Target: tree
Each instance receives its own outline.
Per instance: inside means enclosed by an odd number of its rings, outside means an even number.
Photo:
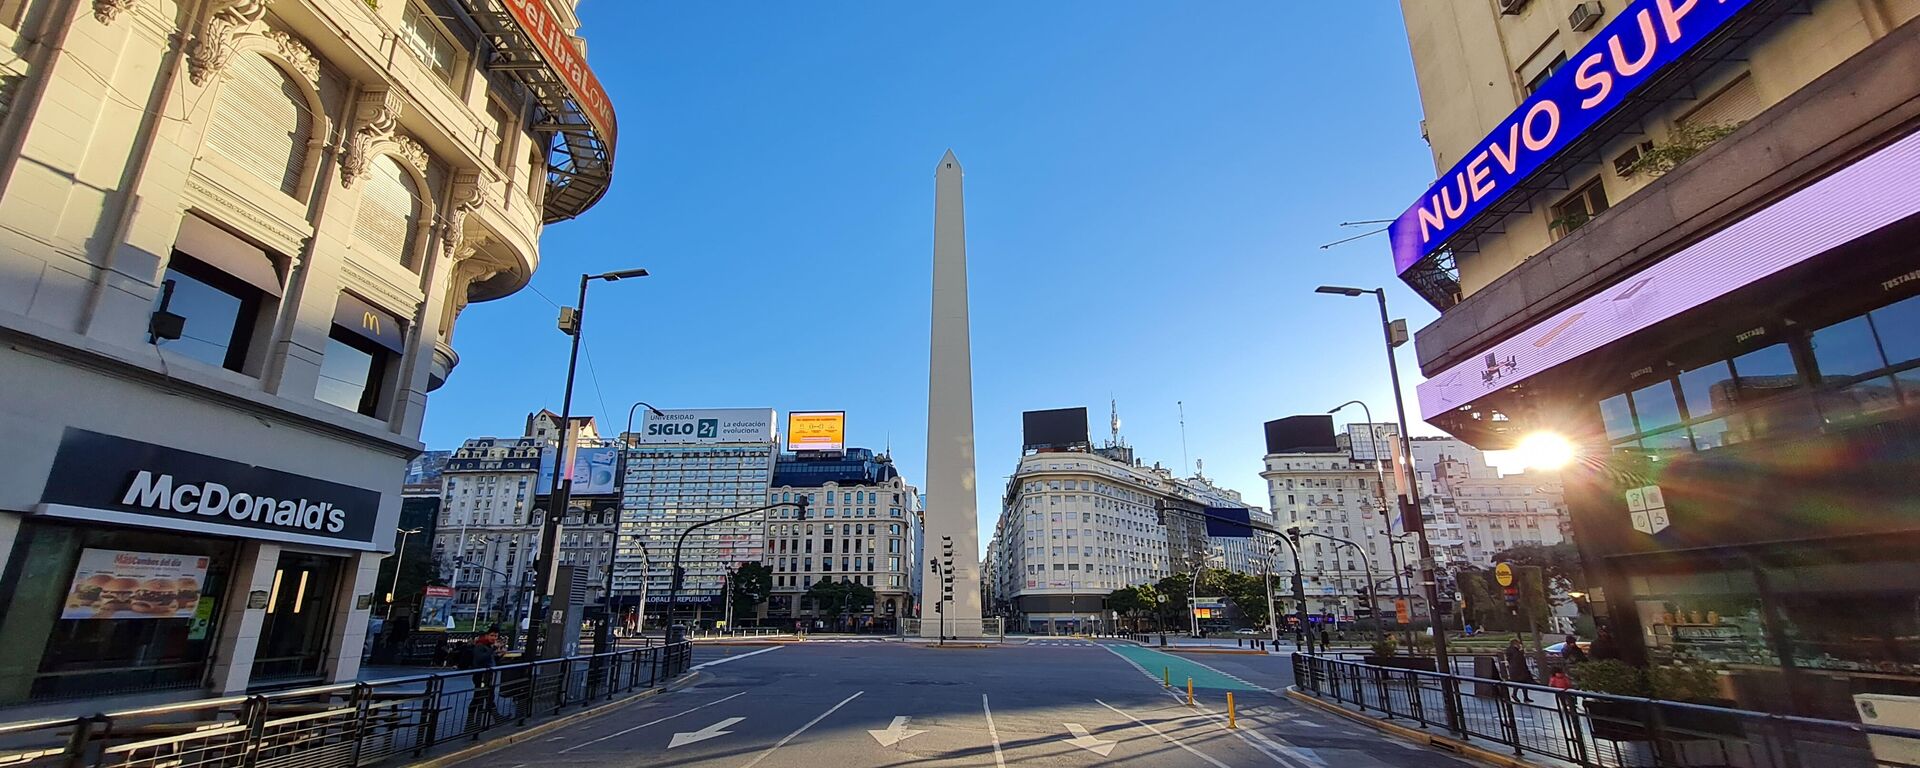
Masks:
[[[730,577],[733,611],[736,618],[753,615],[758,605],[766,601],[772,589],[772,570],[762,562],[754,561],[743,563],[736,568]]]
[[[1536,566],[1543,569],[1547,585],[1555,595],[1562,595],[1577,588],[1585,583],[1583,564],[1577,547],[1568,541],[1549,546],[1524,545],[1504,550],[1494,555],[1495,562],[1508,562],[1515,567]]]
[[[830,615],[845,617],[871,607],[875,603],[876,595],[873,589],[862,584],[846,581],[837,581],[830,579],[823,579],[810,587],[805,595],[817,608]]]
[[[1166,597],[1164,609],[1170,615],[1186,615],[1188,611],[1188,600],[1192,584],[1190,577],[1187,573],[1176,573],[1162,579],[1155,584],[1157,593]]]
[[[380,591],[380,600],[384,600],[386,590],[392,590],[392,609],[415,605],[426,586],[445,584],[439,575],[442,569],[441,556],[433,554],[418,542],[409,542],[397,585],[394,580],[394,571],[398,558],[390,556],[382,560],[376,588]]]
[[[1107,609],[1122,615],[1131,616],[1145,610],[1148,606],[1143,602],[1138,587],[1128,587],[1114,590],[1105,597],[1105,605]]]
[[[1267,587],[1263,579],[1267,577],[1241,573],[1222,572],[1223,593],[1236,607],[1244,618],[1257,627],[1266,625],[1271,617],[1267,597]]]

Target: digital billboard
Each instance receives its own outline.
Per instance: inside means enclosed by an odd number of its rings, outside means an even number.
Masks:
[[[1333,428],[1333,421],[1331,415],[1299,415],[1267,422],[1264,426],[1267,453],[1333,452],[1338,450]]]
[[[1906,137],[1675,253],[1647,268],[1444,371],[1418,386],[1421,416],[1429,420],[1713,300],[1920,212],[1920,186],[1909,181],[1920,177],[1920,133]]]
[[[845,450],[845,411],[832,411],[828,412],[790,412],[787,423],[786,446],[787,451],[810,451],[839,452]]]
[[[1082,407],[1023,412],[1023,445],[1026,449],[1064,447],[1089,444],[1089,434],[1087,409]]]
[[[616,493],[619,487],[617,473],[619,448],[610,447],[584,447],[576,449],[574,465],[570,474],[572,482],[570,493],[576,496]],[[536,484],[538,494],[551,494],[554,463],[554,451],[550,448],[543,450],[540,471]]]
[[[771,443],[774,435],[775,415],[771,408],[730,409],[670,409],[659,412],[643,411],[643,420],[633,438],[640,444],[678,444]]]
[[[1251,538],[1254,531],[1251,524],[1251,509],[1244,507],[1207,507],[1204,513],[1206,534],[1210,538]]]

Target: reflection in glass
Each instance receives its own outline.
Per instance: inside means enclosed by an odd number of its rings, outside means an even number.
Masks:
[[[1627,395],[1623,393],[1603,400],[1600,404],[1601,413],[1606,433],[1611,441],[1636,433]]]
[[[1794,390],[1801,385],[1790,349],[1786,344],[1781,343],[1762,348],[1733,359],[1733,365],[1737,378],[1736,403],[1741,404],[1756,402]]]
[[[1636,391],[1632,395],[1632,401],[1638,420],[1640,431],[1649,431],[1680,423],[1679,408],[1671,381],[1664,379],[1654,384]]]
[[[1814,332],[1811,341],[1816,363],[1823,382],[1830,383],[1835,380],[1862,374],[1885,367],[1866,316],[1859,316]]]
[[[242,298],[170,267],[164,279],[173,284],[173,292],[167,304],[167,311],[185,318],[183,333],[180,339],[162,342],[165,352],[182,354],[214,367],[226,367],[244,303]]]
[[[1915,296],[1874,311],[1870,314],[1883,346],[1886,358],[1894,365],[1920,358],[1920,296]]]
[[[1732,406],[1734,395],[1734,385],[1732,373],[1726,361],[1719,361],[1682,373],[1679,380],[1688,415],[1694,419],[1724,411]]]
[[[1687,431],[1683,428],[1670,431],[1648,436],[1641,440],[1641,446],[1650,453],[1657,455],[1663,455],[1692,450]]]
[[[315,398],[346,410],[364,413],[363,405],[374,367],[374,356],[337,338],[330,338],[323,358]]]
[[[1859,382],[1841,389],[1819,393],[1819,407],[1827,424],[1839,423],[1877,412],[1899,407],[1899,399],[1892,377],[1880,377]]]

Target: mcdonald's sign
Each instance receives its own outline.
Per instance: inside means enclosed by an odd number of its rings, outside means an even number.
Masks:
[[[403,353],[405,348],[405,336],[402,322],[397,316],[380,309],[351,294],[341,293],[338,299],[334,321],[335,326],[361,337],[395,353]]]

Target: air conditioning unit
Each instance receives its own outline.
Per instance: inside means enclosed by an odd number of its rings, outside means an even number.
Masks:
[[[1576,31],[1584,31],[1590,29],[1598,23],[1604,14],[1604,7],[1596,0],[1576,3],[1569,17],[1569,26]]]
[[[1501,12],[1506,15],[1518,15],[1530,0],[1500,0]]]

